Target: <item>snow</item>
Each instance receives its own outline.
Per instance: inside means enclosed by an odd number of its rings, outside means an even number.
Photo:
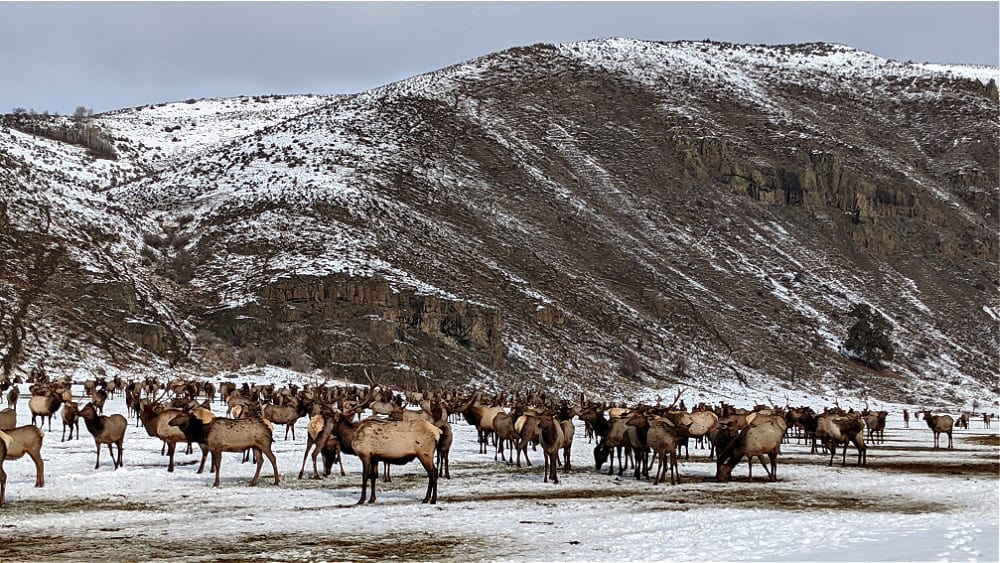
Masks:
[[[29,460],[8,461],[7,506],[0,511],[0,527],[12,541],[0,543],[0,558],[5,560],[126,559],[163,560],[205,558],[292,560],[398,559],[411,560],[534,560],[563,561],[760,560],[777,561],[998,560],[997,429],[983,429],[981,420],[973,420],[972,429],[955,431],[955,450],[933,450],[930,430],[919,420],[904,429],[897,406],[886,406],[890,413],[885,445],[870,445],[867,468],[854,467],[851,452],[846,466],[827,467],[825,458],[792,441],[783,447],[776,483],[764,482],[758,465],[754,482],[747,482],[745,464],[735,470],[733,483],[717,483],[705,450],[692,447],[690,460],[681,460],[682,485],[672,486],[597,473],[579,421],[570,472],[560,472],[560,484],[542,483],[539,452],[531,452],[535,467],[512,468],[478,452],[474,429],[465,422],[454,422],[455,441],[451,454],[451,479],[440,480],[438,505],[420,504],[427,481],[418,463],[393,468],[393,483],[380,485],[376,505],[354,506],[360,491],[359,462],[352,456],[345,457],[346,476],[297,480],[305,442],[305,419],[297,423],[295,440],[282,441],[283,431],[274,433],[281,484],[275,487],[266,462],[258,488],[247,487],[253,466],[240,464],[238,454],[224,454],[221,489],[211,489],[212,476],[195,474],[197,456],[179,453],[176,472],[167,474],[159,443],[131,424],[125,442],[124,467],[114,472],[105,448],[100,469],[94,470],[94,445],[84,426],[80,440],[59,442],[60,422],[45,436],[45,488],[33,488],[34,468]],[[109,400],[107,412],[124,412],[123,398]],[[273,370],[259,379],[282,383],[287,375]],[[23,395],[18,424],[31,422]],[[990,436],[994,446],[972,440]]]

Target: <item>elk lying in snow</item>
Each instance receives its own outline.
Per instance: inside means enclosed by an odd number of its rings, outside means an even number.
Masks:
[[[0,430],[8,430],[14,428],[16,425],[16,412],[12,409],[8,408],[0,412]]]
[[[124,416],[117,414],[106,416],[98,414],[93,404],[88,402],[79,412],[79,416],[84,419],[85,425],[94,438],[97,453],[95,469],[99,469],[100,461],[101,444],[107,444],[115,469],[123,465],[122,456],[124,438],[128,423]],[[116,462],[112,448],[112,444],[117,445],[118,457]]]
[[[864,423],[859,412],[853,412],[848,414],[824,413],[817,417],[816,436],[831,452],[831,457],[828,465],[832,466],[837,444],[841,444],[843,448],[843,456],[842,465],[846,465],[847,442],[853,443],[858,452],[858,460],[857,465],[861,466],[866,465],[866,453],[867,447],[864,441]]]
[[[948,437],[948,449],[953,449],[952,430],[953,432],[954,420],[950,415],[932,415],[930,411],[924,411],[924,419],[928,426],[933,431],[934,439],[934,449],[940,448],[940,433],[946,433]]]
[[[202,461],[198,473],[203,471],[207,453],[212,453],[212,467],[216,473],[213,487],[220,487],[221,459],[223,452],[243,452],[248,449],[254,450],[257,467],[249,486],[257,486],[265,455],[270,462],[274,472],[274,484],[279,485],[280,477],[276,464],[276,460],[271,448],[273,440],[271,428],[262,419],[256,418],[233,419],[227,418],[216,418],[207,424],[192,414],[182,413],[173,417],[168,424],[180,428],[188,441],[199,443],[203,449]]]
[[[63,424],[61,442],[66,440],[65,436],[67,428],[69,428],[69,439],[73,440],[73,433],[75,428],[77,439],[79,439],[79,407],[75,402],[68,401],[63,404],[61,413],[61,417]]]
[[[28,425],[2,431],[13,440],[7,447],[5,458],[9,460],[16,460],[27,454],[35,464],[36,472],[35,487],[44,487],[44,463],[40,451],[42,446],[44,435],[43,431],[33,425]]]
[[[766,470],[770,481],[776,481],[777,458],[780,451],[780,446],[788,424],[782,416],[768,415],[750,416],[746,426],[738,430],[735,435],[727,434],[727,429],[721,429],[722,434],[719,440],[717,463],[717,480],[725,482],[731,478],[732,469],[746,456],[748,460],[748,479],[752,480],[753,457],[757,457]],[[770,469],[764,460],[764,455],[769,457]]]

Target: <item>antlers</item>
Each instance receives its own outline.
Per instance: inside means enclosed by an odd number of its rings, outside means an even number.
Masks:
[[[668,406],[666,410],[669,411],[673,409],[673,408],[678,402],[686,389],[682,388],[677,391],[674,399],[672,403]]]

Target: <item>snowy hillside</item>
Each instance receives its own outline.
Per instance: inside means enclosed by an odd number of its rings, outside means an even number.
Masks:
[[[368,367],[398,382],[519,385],[629,397],[680,384],[777,396],[791,391],[956,405],[995,399],[998,364],[998,121],[995,68],[901,63],[836,45],[754,46],[699,42],[658,43],[611,39],[511,49],[353,96],[282,96],[178,102],[105,113],[94,120],[114,140],[118,161],[95,159],[83,149],[11,130],[0,131],[0,155],[11,240],[41,231],[69,252],[58,276],[47,277],[24,322],[39,337],[21,356],[20,369],[39,363],[130,365],[201,372],[238,367],[250,346],[282,363],[349,377]],[[854,303],[868,303],[890,319],[898,355],[878,373],[849,360],[841,350]],[[99,300],[67,304],[65,294],[93,292],[97,282]],[[31,272],[32,258],[24,254],[10,271]],[[19,285],[12,283],[0,299],[16,303]]]

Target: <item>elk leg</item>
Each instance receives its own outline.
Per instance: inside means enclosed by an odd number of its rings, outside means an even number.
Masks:
[[[221,464],[221,451],[212,450],[212,465],[215,471],[215,479],[213,487],[217,488],[220,486]]]
[[[123,467],[123,441],[118,441],[116,444],[118,452],[118,463],[117,467]]]
[[[435,467],[432,454],[430,458],[422,457],[420,460],[428,476],[428,484],[427,491],[423,500],[422,503],[436,504],[437,492],[437,468]]]
[[[253,447],[253,451],[254,457],[256,464],[256,470],[254,476],[250,482],[250,486],[256,486],[258,482],[260,473],[263,465],[264,458],[261,449]]]
[[[29,451],[28,454],[34,463],[36,470],[36,478],[35,487],[40,488],[44,486],[44,462],[41,456],[40,452]]]
[[[197,471],[197,475],[203,473],[205,464],[208,454],[208,450],[203,444],[199,444],[202,451],[202,455],[200,465]]]
[[[95,465],[95,469],[98,469],[100,464],[100,456],[101,448],[100,443],[96,443],[97,457],[97,461]]]
[[[306,461],[310,450],[313,446],[314,442],[311,436],[307,436],[307,443],[305,451],[303,457],[302,464],[298,478],[301,479],[303,478],[305,467]],[[318,478],[318,472],[316,468],[315,459],[315,455],[313,458],[314,466],[314,478]]]
[[[279,485],[280,479],[278,469],[276,463],[276,459],[273,453],[270,449],[262,450],[263,455],[265,455],[270,462],[274,473],[274,483],[276,486]],[[261,457],[260,462],[262,466],[263,460]]]
[[[174,458],[176,446],[176,443],[170,442],[172,443],[167,444],[168,455],[169,457],[168,468],[168,472],[174,472]]]

